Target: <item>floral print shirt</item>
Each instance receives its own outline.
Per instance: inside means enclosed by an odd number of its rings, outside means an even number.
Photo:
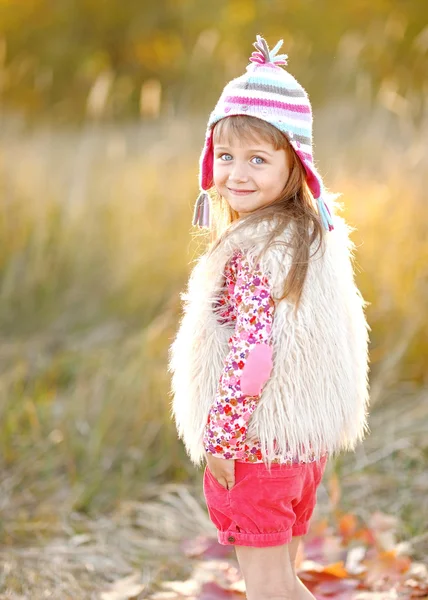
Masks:
[[[241,462],[259,463],[263,462],[260,442],[246,443],[248,421],[256,408],[264,385],[269,378],[272,366],[272,347],[271,332],[275,308],[268,278],[261,272],[259,264],[252,270],[245,255],[237,250],[224,269],[225,282],[223,293],[217,302],[216,313],[223,323],[227,321],[235,324],[234,334],[229,338],[229,352],[226,358],[214,401],[210,410],[203,438],[205,451],[215,456],[226,459],[235,459]],[[298,462],[290,453],[282,463],[292,464]],[[308,452],[299,462],[310,462],[315,458]],[[273,459],[274,464],[282,461]]]

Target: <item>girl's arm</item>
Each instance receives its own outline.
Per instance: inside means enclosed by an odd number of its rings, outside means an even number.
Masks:
[[[245,453],[245,442],[249,419],[256,408],[263,386],[269,378],[272,367],[271,331],[274,311],[274,304],[270,291],[269,281],[260,270],[259,265],[252,270],[245,256],[239,254],[236,269],[236,280],[232,298],[235,309],[236,321],[235,331],[229,340],[230,351],[227,355],[214,402],[211,408],[204,434],[204,445],[206,452],[220,458],[229,459],[241,458]]]

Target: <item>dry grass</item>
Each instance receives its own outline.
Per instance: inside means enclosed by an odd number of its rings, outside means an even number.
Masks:
[[[166,579],[187,577],[190,571],[190,565],[183,561],[179,543],[185,538],[213,531],[200,499],[196,501],[184,484],[169,484],[161,486],[151,486],[150,492],[154,500],[143,503],[135,501],[123,502],[117,510],[107,516],[89,517],[62,507],[54,523],[48,528],[45,522],[25,524],[32,541],[24,545],[7,547],[3,546],[1,553],[3,572],[1,582],[3,591],[9,590],[9,597],[40,598],[49,597],[61,599],[100,598],[99,593],[109,591],[111,583],[138,573],[144,596],[154,590]],[[39,536],[47,537],[43,542]]]
[[[199,242],[188,237],[193,203],[197,190],[196,168],[204,123],[166,123],[150,126],[88,128],[82,132],[3,132],[0,142],[0,187],[4,201],[0,210],[0,234],[3,242],[0,254],[0,413],[2,425],[0,490],[3,573],[0,578],[0,591],[5,598],[97,598],[110,582],[139,570],[154,589],[163,578],[185,576],[190,567],[178,551],[181,537],[210,530],[201,497],[200,476],[189,465],[169,417],[166,351],[178,321],[179,295]],[[377,508],[400,517],[399,540],[414,539],[415,558],[428,558],[428,546],[423,524],[428,510],[427,445],[428,405],[427,315],[428,214],[425,207],[424,176],[427,158],[423,150],[425,125],[418,132],[380,109],[367,117],[341,106],[317,115],[317,148],[320,165],[332,190],[344,191],[345,217],[358,229],[353,236],[358,246],[358,282],[370,306],[367,313],[372,329],[372,434],[355,455],[344,456],[330,465],[319,498],[320,513],[330,514],[329,492],[337,474],[341,485],[341,507],[366,519]]]

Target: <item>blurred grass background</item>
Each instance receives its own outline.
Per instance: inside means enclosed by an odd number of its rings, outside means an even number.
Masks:
[[[167,349],[177,327],[180,309],[178,293],[184,288],[191,262],[203,248],[203,236],[193,234],[190,225],[197,188],[197,169],[207,116],[227,80],[243,72],[257,32],[273,44],[282,36],[290,70],[310,92],[315,114],[315,158],[330,190],[342,192],[343,215],[356,229],[352,236],[357,245],[357,282],[369,306],[367,314],[371,329],[372,435],[356,454],[339,458],[330,467],[330,475],[339,474],[344,509],[360,512],[381,508],[400,517],[400,539],[424,535],[428,510],[427,442],[428,408],[428,219],[426,187],[428,8],[422,2],[355,1],[340,5],[331,1],[222,0],[214,4],[185,0],[120,3],[114,0],[32,1],[22,3],[0,0],[0,297],[1,541],[6,547],[49,539],[65,514],[105,515],[127,501],[144,499],[154,483],[179,482],[200,485],[200,475],[188,462],[169,416]],[[415,552],[428,557],[427,539]]]

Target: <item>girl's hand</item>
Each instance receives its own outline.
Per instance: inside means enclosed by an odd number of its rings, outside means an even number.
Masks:
[[[225,459],[216,457],[206,451],[205,453],[208,469],[219,484],[229,490],[235,485],[235,459]]]

